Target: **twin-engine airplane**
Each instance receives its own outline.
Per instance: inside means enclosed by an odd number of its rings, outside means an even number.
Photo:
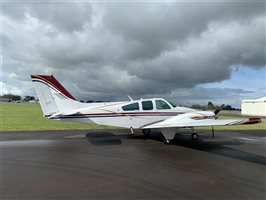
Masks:
[[[211,126],[236,125],[260,123],[261,122],[259,118],[247,119],[221,120],[217,120],[217,110],[213,112],[209,111],[199,111],[194,109],[183,107],[176,107],[162,98],[158,98],[134,100],[117,102],[95,103],[82,103],[76,100],[53,76],[43,75],[30,75],[34,84],[37,95],[39,99],[44,116],[49,119],[102,125],[122,127],[131,129],[132,134],[134,129],[141,129],[143,134],[148,137],[151,129],[160,129],[164,137],[167,144],[174,138],[178,128],[190,128],[194,131],[191,136],[193,140],[197,140],[199,135],[195,132],[194,127]]]

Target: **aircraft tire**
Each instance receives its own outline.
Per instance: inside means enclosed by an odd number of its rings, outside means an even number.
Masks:
[[[142,129],[142,132],[145,137],[149,137],[150,135],[151,130],[149,129]]]
[[[193,133],[191,136],[191,137],[193,141],[197,141],[199,136],[198,135],[197,133]]]

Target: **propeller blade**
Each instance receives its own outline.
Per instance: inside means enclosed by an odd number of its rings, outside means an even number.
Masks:
[[[214,112],[215,116],[216,115],[221,111],[220,107],[218,110],[217,108]]]
[[[223,109],[225,105],[223,104],[217,108],[214,112],[215,116],[216,115]]]

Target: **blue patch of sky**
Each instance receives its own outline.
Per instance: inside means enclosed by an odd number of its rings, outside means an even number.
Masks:
[[[10,81],[11,83],[9,76],[5,75],[7,74],[1,73],[1,82],[6,83],[4,84],[10,85]]]
[[[232,73],[230,79],[219,82],[212,83],[202,84],[199,86],[206,88],[225,88],[236,89],[240,89],[247,91],[249,91],[249,93],[243,92],[242,94],[238,94],[247,99],[249,98],[252,99],[264,96],[266,96],[266,65],[262,68],[258,69],[248,67],[240,66],[234,66],[232,70]]]
[[[2,74],[1,77],[1,81],[7,85],[11,86],[15,85],[15,83],[19,82],[15,80],[11,80],[9,76],[4,74]],[[18,83],[17,85],[19,85]]]

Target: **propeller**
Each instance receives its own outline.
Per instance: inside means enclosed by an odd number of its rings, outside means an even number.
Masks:
[[[225,107],[225,104],[221,104],[223,105],[216,107],[218,108],[214,111],[215,117],[216,115],[215,119],[219,118],[217,116],[220,111]],[[212,136],[214,140],[214,128],[212,125]]]
[[[217,108],[214,112],[215,116],[216,115],[223,109],[225,105],[223,104]]]
[[[215,116],[216,115],[222,110],[220,109],[216,109],[214,112]]]

